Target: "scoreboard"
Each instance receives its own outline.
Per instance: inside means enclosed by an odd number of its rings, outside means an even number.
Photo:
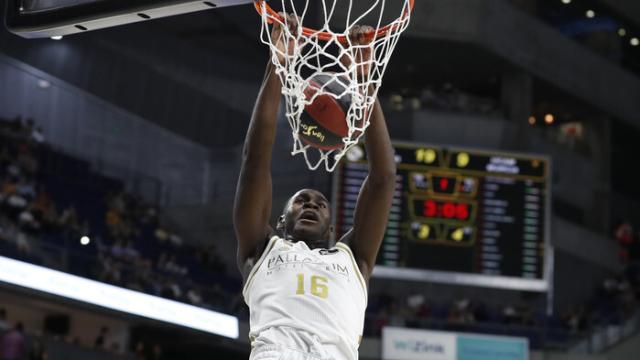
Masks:
[[[385,234],[373,276],[536,291],[547,291],[551,269],[552,250],[549,244],[550,160],[542,156],[398,143],[394,147],[397,166],[396,188]],[[334,174],[333,201],[336,231],[339,237],[353,226],[353,215],[359,190],[367,174],[367,156],[363,145],[358,145],[351,149]]]

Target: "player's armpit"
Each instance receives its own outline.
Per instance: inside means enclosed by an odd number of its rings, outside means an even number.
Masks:
[[[258,243],[256,247],[252,253],[248,254],[244,254],[244,256],[240,256],[240,252],[238,250],[238,255],[237,262],[238,266],[244,281],[246,281],[249,275],[258,261],[263,255],[271,239],[275,234],[274,230],[269,225],[265,230],[266,234],[263,241]]]

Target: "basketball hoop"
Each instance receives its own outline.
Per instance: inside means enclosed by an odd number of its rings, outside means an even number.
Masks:
[[[255,0],[254,5],[259,14],[263,15],[267,12],[267,20],[269,24],[273,23],[274,19],[282,23],[285,21],[279,13],[272,9],[272,7],[264,0]],[[334,35],[332,32],[314,30],[303,26],[302,30],[302,34],[309,37],[317,35],[320,40],[325,41],[330,41]],[[384,37],[388,31],[392,31],[394,24],[389,24],[377,30],[375,35],[378,37]],[[408,0],[409,4],[408,8],[404,7],[402,16],[400,17],[408,19],[414,6],[414,0]],[[348,38],[344,35],[338,35],[338,39],[341,43],[345,43]]]
[[[282,84],[282,93],[285,98],[286,117],[292,129],[294,144],[292,155],[303,154],[310,170],[315,170],[324,163],[326,171],[333,171],[339,161],[353,145],[357,144],[368,126],[374,103],[387,65],[401,35],[408,27],[415,0],[369,0],[371,5],[359,14],[355,14],[354,3],[362,4],[363,0],[278,0],[283,12],[294,14],[300,24],[295,32],[288,26],[288,20],[277,12],[264,0],[255,0],[254,5],[262,19],[261,41],[270,47],[274,66]],[[321,146],[312,146],[301,137],[301,116],[316,99],[328,96],[350,105],[345,111],[348,132],[340,135],[343,145],[329,149]],[[362,25],[370,25],[377,29],[370,34],[370,45],[353,44],[348,35],[351,29]],[[304,26],[310,4],[320,3],[322,13],[321,26],[317,30]],[[384,12],[389,3],[397,4],[401,9],[399,17],[387,24],[383,24]],[[336,81],[325,81],[329,86],[321,86],[310,93],[308,89],[315,79],[328,77]],[[335,10],[339,1],[349,4],[345,10],[346,18],[339,21]],[[275,23],[282,25],[282,31],[279,39],[271,39],[271,26]],[[294,44],[291,53],[284,53],[275,45],[281,41],[288,44]],[[358,55],[365,48],[371,51],[371,59],[364,59]],[[335,93],[335,83],[340,83],[340,93]],[[340,23],[340,30],[335,29],[335,23]],[[295,1],[305,5],[296,7]],[[362,75],[363,68],[367,73]]]

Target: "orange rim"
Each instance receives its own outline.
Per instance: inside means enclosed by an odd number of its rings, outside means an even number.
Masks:
[[[329,41],[333,38],[333,34],[328,32],[315,30],[307,27],[303,27],[302,30],[303,35],[309,37],[317,36],[320,40]],[[269,17],[268,23],[273,23],[273,18],[275,18],[282,22],[285,22],[281,15],[271,8],[269,4],[265,2],[265,7]],[[390,31],[394,29],[397,25],[389,24],[377,30],[374,37],[384,37]],[[402,20],[409,16],[410,12],[412,12],[414,7],[414,0],[409,0],[410,10],[404,12],[399,19]],[[266,0],[254,0],[254,5],[258,13],[262,16],[262,4]],[[345,43],[347,39],[345,35],[338,36],[338,41]]]

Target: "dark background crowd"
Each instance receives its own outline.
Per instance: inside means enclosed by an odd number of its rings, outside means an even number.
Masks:
[[[92,172],[86,164],[48,146],[41,129],[35,127],[33,120],[0,120],[0,242],[1,254],[33,263],[52,267],[104,282],[218,311],[236,314],[243,320],[248,320],[248,311],[241,298],[238,281],[226,274],[225,267],[213,244],[195,245],[165,225],[162,219],[162,209],[126,191],[122,183]],[[425,292],[400,297],[389,293],[372,294],[367,311],[365,335],[379,337],[383,326],[395,326],[477,332],[516,334],[529,337],[535,347],[543,336],[562,342],[602,324],[621,324],[635,315],[640,294],[640,273],[638,263],[638,232],[629,222],[620,222],[614,230],[613,238],[621,245],[620,259],[627,267],[626,271],[614,277],[607,278],[589,303],[578,304],[559,314],[547,318],[544,310],[526,302],[510,304],[492,304],[464,297],[444,302],[433,302]],[[46,353],[37,339],[27,347],[22,323],[7,324],[5,312],[1,312],[3,319],[2,351],[9,352],[2,360],[11,359],[15,351],[32,359],[45,359]],[[125,351],[141,359],[158,359],[162,357],[162,346],[152,341],[136,341]],[[82,187],[82,192],[71,190],[54,166],[81,168],[87,181],[71,184]],[[121,352],[117,345],[107,343],[109,328],[103,326],[93,346],[104,351]],[[58,251],[68,255],[65,262],[60,262],[50,256]],[[61,336],[71,343],[78,341]]]

